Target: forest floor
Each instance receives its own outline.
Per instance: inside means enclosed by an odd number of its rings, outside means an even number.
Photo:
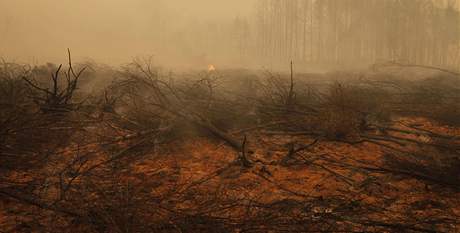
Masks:
[[[63,91],[56,87],[58,95],[29,80],[13,82],[11,92],[0,92],[13,104],[5,104],[0,132],[0,232],[283,232],[460,232],[460,127],[457,108],[460,98],[455,78],[449,77],[421,80],[410,80],[381,73],[335,74],[321,75],[303,74],[295,77],[269,74],[264,78],[241,72],[229,71],[221,77],[206,75],[193,79],[164,77],[135,63],[133,70],[126,70],[106,88],[88,96],[78,104],[68,104],[66,96],[76,88],[71,78],[73,71],[67,72],[68,84]],[[11,79],[3,78],[1,85],[10,85]],[[17,96],[31,96],[37,99],[21,98]]]
[[[431,138],[422,134],[394,133],[392,135],[415,141],[403,145],[398,143],[385,142],[380,145],[365,142],[357,144],[346,143],[338,141],[319,141],[314,137],[306,135],[278,135],[274,132],[256,131],[247,134],[248,143],[254,151],[251,157],[255,164],[247,167],[234,163],[240,154],[224,142],[206,137],[200,137],[166,144],[167,152],[159,153],[151,152],[133,161],[117,180],[122,185],[149,183],[147,191],[163,195],[169,191],[171,196],[157,204],[163,208],[191,214],[205,213],[216,218],[237,218],[243,216],[252,216],[257,210],[257,205],[247,204],[253,202],[275,210],[273,214],[283,218],[307,218],[319,224],[321,219],[338,219],[347,223],[347,213],[352,219],[359,207],[376,215],[371,217],[382,222],[365,219],[359,221],[365,226],[348,227],[346,231],[365,231],[369,229],[367,225],[382,225],[386,224],[396,231],[401,227],[413,228],[412,231],[438,231],[437,223],[443,219],[456,219],[452,216],[460,216],[460,191],[440,187],[434,182],[430,183],[407,174],[403,170],[385,171],[392,168],[386,164],[387,145],[401,149],[417,149],[417,143],[430,143]],[[443,135],[460,136],[460,128],[442,127],[422,118],[400,118],[394,127],[403,130],[413,130],[405,125],[415,125],[420,129]],[[3,200],[0,204],[0,225],[3,233],[18,227],[18,213],[30,208],[16,203]],[[20,182],[27,182],[34,179],[27,174],[11,173],[9,179]],[[104,151],[99,151],[99,158],[86,165],[86,169],[111,158],[104,156]],[[407,213],[420,220],[420,223],[410,223],[406,226],[397,224],[407,218]],[[288,158],[290,145],[309,145]],[[282,221],[270,215],[262,216],[258,221],[281,221],[277,225],[283,225]],[[417,228],[416,225],[432,219],[431,228]],[[453,222],[448,231],[460,230],[458,223]],[[56,167],[48,167],[40,174],[53,173]],[[38,220],[45,224],[58,224],[47,218]],[[196,203],[195,196],[205,197],[203,202]],[[215,198],[228,200],[216,206]],[[98,145],[88,145],[90,150],[99,150]],[[270,230],[269,224],[257,231]],[[76,148],[67,148],[69,156]],[[182,200],[168,203],[169,198]],[[294,226],[294,231],[306,231]],[[280,226],[288,230],[293,226]],[[24,216],[24,218],[33,218],[36,216]],[[313,198],[314,202],[305,202]],[[230,199],[234,203],[225,203]],[[392,222],[399,222],[392,227]],[[73,233],[80,229],[72,229]],[[76,178],[75,183],[81,182]]]

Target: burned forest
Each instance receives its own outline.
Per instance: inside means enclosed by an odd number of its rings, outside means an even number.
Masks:
[[[183,0],[98,0],[66,1],[0,0],[0,233],[148,233],[215,232],[220,233],[337,232],[427,232],[440,233],[460,232],[460,0],[452,0]]]

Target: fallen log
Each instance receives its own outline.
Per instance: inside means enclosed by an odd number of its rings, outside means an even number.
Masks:
[[[460,76],[460,74],[459,72],[446,69],[438,67],[425,65],[410,64],[406,64],[395,62],[386,62],[388,63],[376,64],[372,67],[375,69],[379,67],[387,67],[394,66],[398,67],[419,68],[435,70],[451,74],[456,76]]]

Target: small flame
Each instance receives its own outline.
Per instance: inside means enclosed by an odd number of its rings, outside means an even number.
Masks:
[[[211,64],[209,64],[208,67],[208,72],[212,72],[216,70],[215,66]]]

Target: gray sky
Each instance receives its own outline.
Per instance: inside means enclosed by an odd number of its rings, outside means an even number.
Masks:
[[[67,46],[72,49],[75,57],[80,59],[89,58],[106,63],[117,63],[130,61],[133,56],[156,55],[161,59],[160,49],[172,45],[160,44],[158,39],[164,31],[178,30],[189,22],[210,20],[215,21],[248,15],[253,8],[255,0],[77,0],[0,0],[0,57],[20,62],[26,62],[61,61],[65,56]]]

